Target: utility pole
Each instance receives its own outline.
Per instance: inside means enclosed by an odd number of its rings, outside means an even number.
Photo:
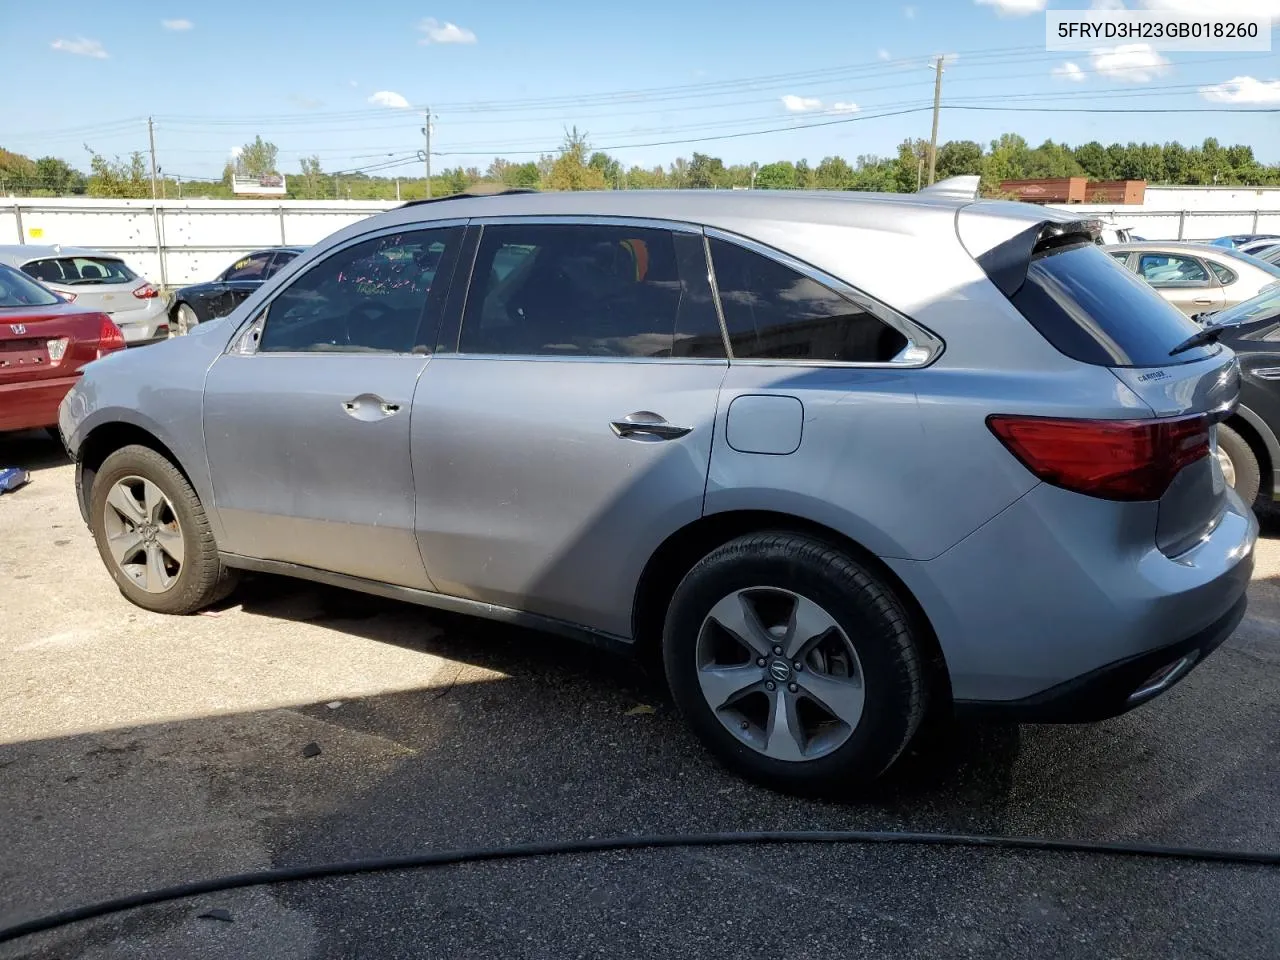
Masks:
[[[918,193],[922,185],[922,181],[924,158],[923,153],[918,157],[917,174],[917,182],[916,189]]]
[[[930,144],[929,161],[928,184],[932,185],[935,181],[937,144],[944,57],[940,55],[936,59],[935,66],[936,70],[931,139]]]
[[[149,116],[147,121],[149,142],[150,160],[151,189],[153,204],[153,220],[156,242],[156,250],[160,273],[161,287],[167,287],[167,271],[164,252],[160,214],[157,198],[157,169],[153,118]]]
[[[426,184],[426,198],[432,197],[431,178],[431,112],[429,106],[424,113],[424,126],[421,128],[424,135],[425,144],[424,157]]]
[[[401,201],[400,187],[400,179],[397,177],[395,181],[396,197],[396,201],[399,202]]]
[[[157,197],[158,193],[157,186],[157,168],[153,118],[148,116],[148,130],[150,154],[150,168],[152,197],[154,201]]]

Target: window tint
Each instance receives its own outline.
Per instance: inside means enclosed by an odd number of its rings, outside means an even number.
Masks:
[[[1117,252],[1111,252],[1109,255],[1119,263],[1123,265],[1127,265],[1128,259],[1130,254],[1126,251],[1119,251]]]
[[[1213,261],[1207,261],[1209,267],[1220,283],[1224,285],[1228,285],[1232,283],[1237,279],[1235,274],[1227,268]]]
[[[234,281],[261,280],[265,279],[267,268],[273,256],[271,253],[258,253],[238,260],[226,271],[223,277],[223,281]]]
[[[459,344],[460,352],[507,355],[650,357],[724,357],[724,347],[708,279],[705,254],[700,236],[647,228],[598,224],[500,224],[485,226],[476,257]]]
[[[277,273],[298,256],[295,252],[282,251],[276,253],[270,265],[267,269],[265,273],[264,279],[269,278]]]
[[[1188,257],[1166,254],[1142,254],[1139,259],[1139,272],[1150,284],[1157,285],[1169,283],[1208,283],[1209,279],[1207,272],[1198,260]]]
[[[712,261],[732,354],[736,358],[854,362],[887,362],[906,346],[906,338],[855,302],[780,263],[738,245],[719,239],[710,239]]]
[[[440,228],[380,236],[348,247],[311,266],[292,281],[270,302],[258,349],[267,352],[425,352],[434,341],[445,284],[456,254],[462,228]],[[438,274],[443,282],[434,283]]]
[[[138,279],[138,275],[120,260],[106,257],[63,257],[30,262],[22,266],[23,272],[43,282],[67,285],[112,284],[124,284]]]
[[[0,264],[0,307],[49,306],[63,302],[58,296],[7,265]]]
[[[1075,360],[1105,366],[1166,366],[1203,359],[1217,351],[1215,346],[1192,348],[1171,358],[1169,351],[1201,328],[1158,295],[1148,284],[1088,243],[1054,249],[1033,258],[1022,286],[1010,299],[1023,316],[1057,349]]]

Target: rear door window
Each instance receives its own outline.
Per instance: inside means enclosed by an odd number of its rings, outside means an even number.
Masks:
[[[859,304],[782,263],[734,243],[713,237],[709,242],[718,292],[733,357],[740,359],[799,360],[837,362],[888,362],[906,346],[906,338]]]
[[[708,278],[706,258],[701,235],[620,224],[588,224],[514,223],[485,225],[476,257],[458,348],[463,353],[498,355],[612,357],[725,357],[724,345]]]
[[[1169,286],[1206,286],[1211,284],[1208,272],[1202,262],[1196,258],[1171,254],[1157,253],[1145,253],[1139,256],[1138,272],[1147,282],[1156,287]]]
[[[1052,249],[1033,257],[1025,281],[1011,299],[1023,316],[1062,353],[1082,362],[1115,367],[1166,366],[1200,360],[1221,350],[1215,345],[1196,347],[1170,357],[1170,351],[1201,328],[1160,296],[1143,279],[1124,268],[1090,242]]]

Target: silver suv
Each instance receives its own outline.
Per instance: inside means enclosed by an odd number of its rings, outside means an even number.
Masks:
[[[1094,243],[1098,226],[1035,206],[918,195],[676,192],[609,192],[458,197],[409,205],[348,227],[302,255],[228,316],[151,350],[114,355],[92,365],[61,407],[61,432],[76,461],[80,504],[107,568],[129,600],[150,610],[188,614],[227,595],[239,570],[268,571],[554,631],[661,658],[676,703],[706,747],[740,773],[789,790],[823,790],[870,781],[902,754],[928,712],[953,710],[1044,722],[1111,717],[1164,691],[1225,639],[1243,615],[1258,526],[1217,465],[1215,427],[1237,401],[1237,360]]]

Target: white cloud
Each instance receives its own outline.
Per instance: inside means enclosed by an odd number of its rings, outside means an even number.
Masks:
[[[162,25],[166,30],[175,31],[188,31],[192,29],[194,25],[189,19],[167,19],[162,21]]]
[[[1255,18],[1269,18],[1273,23],[1280,22],[1280,0],[1215,0],[1211,3],[1207,3],[1202,0],[1142,0],[1142,5],[1147,9],[1165,12],[1189,14],[1202,19],[1226,20],[1238,17]]]
[[[398,93],[391,91],[377,91],[368,98],[368,102],[372,104],[395,109],[408,109],[410,105],[406,98]]]
[[[1058,66],[1054,67],[1051,72],[1054,76],[1063,78],[1072,82],[1083,82],[1087,79],[1084,71],[1074,62],[1067,61]]]
[[[107,59],[108,55],[100,41],[79,37],[73,40],[68,40],[60,38],[54,41],[51,45],[53,49],[77,55],[100,59]]]
[[[822,109],[822,102],[819,98],[805,97],[790,94],[782,96],[781,100],[787,111],[797,113],[818,111]]]
[[[860,107],[854,102],[837,101],[832,104],[831,112],[836,113],[841,113],[846,114],[859,112]]]
[[[1124,0],[1092,0],[1091,7],[1094,10],[1126,10],[1126,5]]]
[[[892,59],[890,52],[887,49],[881,48],[877,50],[877,58],[882,61],[887,61]]]
[[[437,44],[473,44],[477,40],[475,32],[450,22],[441,22],[433,18],[424,18],[418,25],[418,29],[425,35],[418,40],[420,45]]]
[[[902,11],[905,18],[915,20],[917,13],[916,7],[909,5],[903,7]]]
[[[230,149],[230,155],[233,159],[238,158],[242,155],[243,151],[243,147],[236,146]]]
[[[1097,73],[1115,80],[1136,83],[1146,83],[1170,71],[1169,61],[1146,43],[1121,44],[1113,48],[1095,50],[1092,55],[1092,64]]]
[[[1042,11],[1046,8],[1046,0],[974,0],[979,5],[985,5],[994,7],[999,16],[1024,16]]]
[[[1262,81],[1249,76],[1239,76],[1225,82],[1200,88],[1200,92],[1205,99],[1216,102],[1231,104],[1280,104],[1280,80]]]

